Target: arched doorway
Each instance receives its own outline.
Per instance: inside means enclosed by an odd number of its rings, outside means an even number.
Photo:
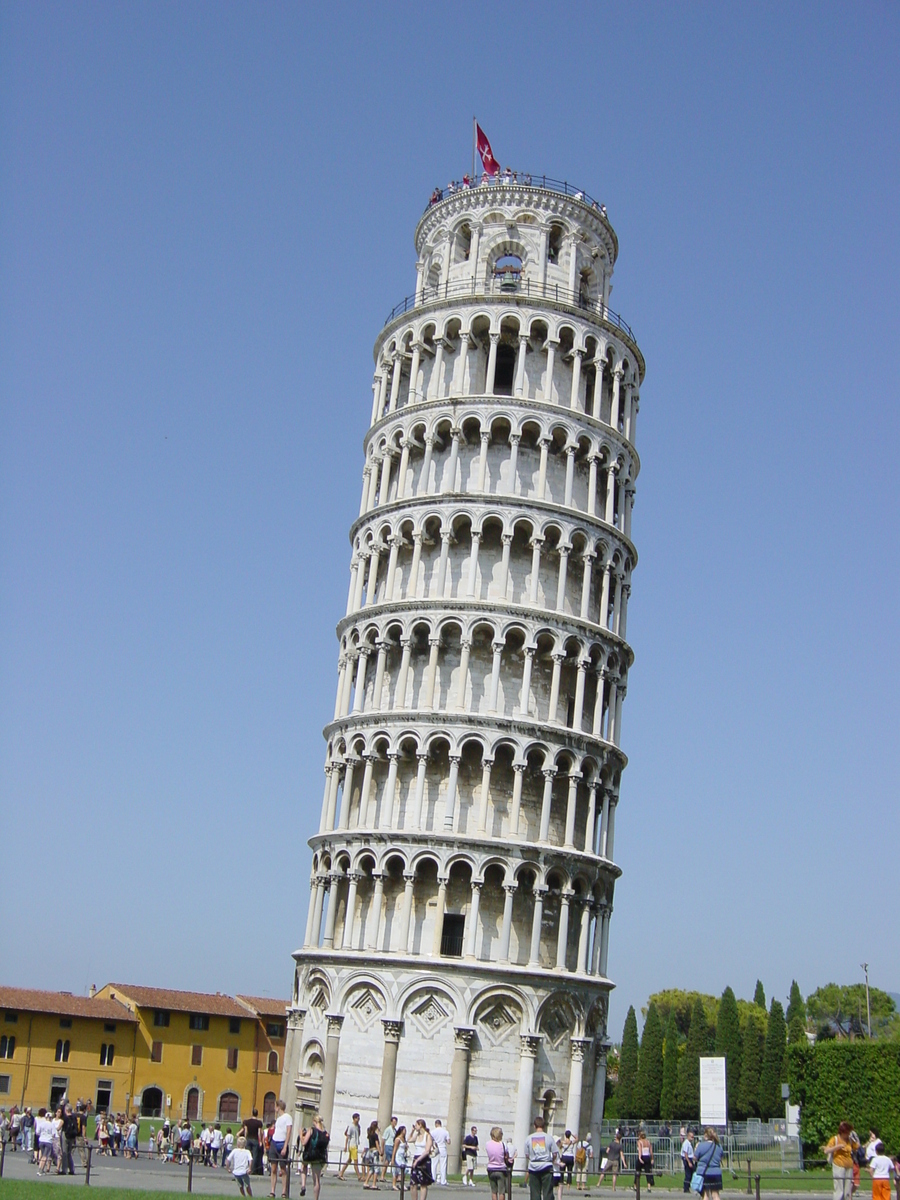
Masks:
[[[143,1090],[141,1098],[141,1116],[158,1118],[162,1116],[163,1095],[161,1089],[154,1087],[148,1087]]]
[[[276,1111],[276,1094],[273,1092],[267,1092],[264,1097],[263,1106],[263,1122],[267,1125],[275,1119]]]
[[[237,1121],[239,1113],[240,1100],[238,1094],[231,1092],[225,1092],[220,1097],[218,1118],[220,1122]]]
[[[196,1120],[199,1115],[199,1104],[200,1094],[199,1089],[195,1087],[188,1088],[185,1104],[185,1117],[189,1120]]]

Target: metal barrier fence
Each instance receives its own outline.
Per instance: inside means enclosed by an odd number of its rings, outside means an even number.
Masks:
[[[779,1134],[772,1139],[744,1133],[740,1135],[726,1134],[721,1136],[720,1140],[732,1170],[736,1170],[750,1160],[754,1167],[776,1169],[783,1173],[799,1170],[803,1167],[802,1147],[798,1138]],[[682,1138],[678,1137],[661,1137],[646,1130],[653,1149],[654,1170],[662,1174],[681,1174],[683,1167],[681,1155]],[[627,1171],[634,1172],[637,1160],[637,1137],[623,1136],[621,1140]],[[613,1132],[602,1131],[600,1153],[604,1154],[613,1137]]]

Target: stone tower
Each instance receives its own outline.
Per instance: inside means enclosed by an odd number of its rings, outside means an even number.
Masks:
[[[338,1136],[356,1109],[365,1120],[444,1118],[452,1137],[451,1170],[466,1126],[500,1124],[520,1148],[534,1113],[543,1111],[553,1129],[596,1130],[603,1110],[609,926],[617,868],[613,860],[615,817],[625,756],[620,748],[622,711],[632,653],[624,637],[632,568],[631,513],[639,461],[633,444],[644,363],[630,328],[607,307],[618,244],[603,207],[564,183],[515,175],[495,184],[458,188],[430,204],[416,227],[417,292],[394,309],[375,343],[376,374],[358,520],[353,524],[348,607],[337,628],[340,647],[336,704],[326,736],[325,791],[313,859],[309,913],[296,964],[283,1093],[299,1110],[317,1107]]]

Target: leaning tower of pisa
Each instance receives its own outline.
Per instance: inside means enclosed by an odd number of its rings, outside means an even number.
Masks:
[[[441,1117],[449,1126],[453,1170],[465,1126],[500,1124],[520,1148],[536,1111],[556,1130],[598,1128],[604,1106],[609,927],[615,882],[614,829],[623,767],[622,712],[632,654],[626,640],[626,612],[636,554],[631,539],[631,512],[638,469],[635,428],[644,363],[629,326],[608,307],[618,243],[603,207],[566,184],[525,176],[451,192],[428,206],[415,231],[417,291],[392,311],[374,346],[375,373],[358,520],[352,525],[349,600],[340,622],[337,697],[326,737],[325,781],[303,946],[297,951],[283,1094],[300,1111],[317,1108],[338,1136],[356,1109],[367,1119]]]

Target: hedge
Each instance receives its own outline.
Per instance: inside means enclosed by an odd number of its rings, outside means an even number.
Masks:
[[[801,1104],[800,1134],[807,1157],[819,1157],[819,1148],[836,1132],[840,1121],[848,1120],[864,1142],[870,1129],[874,1129],[884,1142],[888,1153],[900,1153],[900,1043],[832,1040],[811,1045],[795,1045],[788,1048],[790,1096],[792,1104]]]

